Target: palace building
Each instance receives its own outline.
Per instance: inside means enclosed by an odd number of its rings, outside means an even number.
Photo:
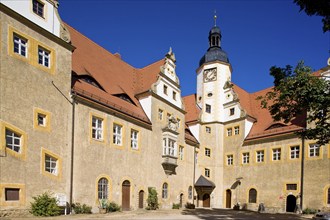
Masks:
[[[293,212],[303,202],[303,208],[330,209],[330,145],[318,146],[314,140],[301,141],[294,133],[305,128],[306,122],[303,116],[288,123],[274,122],[268,110],[262,109],[256,98],[267,93],[271,88],[254,93],[248,93],[231,81],[232,67],[221,43],[222,34],[218,26],[211,27],[208,38],[209,47],[199,61],[196,73],[197,93],[183,97],[180,88],[180,81],[176,72],[176,57],[171,47],[162,59],[142,68],[136,68],[122,60],[119,54],[112,54],[60,19],[57,0],[39,0],[19,1],[0,0],[0,54],[0,215],[22,215],[27,212],[34,197],[48,191],[57,197],[60,205],[76,203],[86,204],[93,207],[93,212],[97,212],[101,200],[113,201],[121,206],[122,210],[136,210],[147,206],[148,189],[153,188],[157,191],[160,208],[170,209],[174,203],[183,207],[188,202],[200,207],[221,208],[231,208],[235,206],[256,211],[262,202],[267,212]],[[329,66],[319,71],[320,74],[329,74]],[[302,159],[304,164],[302,173]]]

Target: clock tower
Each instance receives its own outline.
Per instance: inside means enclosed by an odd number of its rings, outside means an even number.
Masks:
[[[232,94],[230,89],[228,89],[226,85],[230,84],[231,79],[231,75],[232,69],[226,52],[222,50],[221,43],[221,39],[222,35],[219,27],[215,25],[210,30],[208,39],[209,43],[209,47],[206,53],[201,59],[199,63],[199,67],[197,71],[197,103],[202,110],[201,121],[205,123],[216,122],[225,122],[224,113],[224,105],[226,101]]]

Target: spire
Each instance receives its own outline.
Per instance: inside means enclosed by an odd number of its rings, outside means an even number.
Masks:
[[[217,21],[216,9],[214,12],[214,27],[216,27],[216,19]]]

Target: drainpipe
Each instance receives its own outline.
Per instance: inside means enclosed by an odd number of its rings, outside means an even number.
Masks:
[[[194,160],[193,175],[193,184],[192,191],[193,205],[195,205],[195,192],[194,194],[195,190],[195,186],[194,188],[195,181],[195,177],[196,163],[196,145],[194,148],[193,162]]]
[[[74,164],[74,140],[75,134],[74,136],[75,126],[75,97],[73,94],[72,99],[72,103],[71,101],[72,107],[72,125],[71,136],[72,134],[71,141],[71,161],[70,178],[70,202],[69,200],[70,206],[70,214],[72,214],[73,190],[73,176],[74,168],[73,170]]]
[[[304,165],[305,149],[305,137],[303,134],[302,139],[302,150],[301,167],[301,181],[300,198],[300,207],[302,213],[303,210],[303,198],[304,182]]]

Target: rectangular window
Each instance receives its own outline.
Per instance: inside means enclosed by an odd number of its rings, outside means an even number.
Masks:
[[[33,12],[38,15],[42,17],[44,17],[44,4],[40,2],[37,0],[33,0]]]
[[[205,175],[206,177],[210,177],[210,169],[206,168],[205,169]]]
[[[47,50],[41,47],[39,47],[38,50],[38,63],[41,65],[46,67],[50,67],[50,51]]]
[[[176,141],[170,138],[163,138],[163,155],[166,155],[175,157],[176,155]]]
[[[5,201],[19,201],[19,195],[20,189],[18,188],[5,188]]]
[[[243,153],[242,156],[242,163],[245,164],[249,164],[249,153],[247,152],[245,153]]]
[[[291,146],[290,149],[290,158],[293,159],[298,159],[299,157],[300,151],[300,147],[298,146]]]
[[[177,119],[177,128],[180,128],[181,122],[181,121],[178,117]]]
[[[207,113],[211,113],[211,105],[207,104],[206,105],[206,109],[205,110]]]
[[[297,184],[286,184],[286,189],[289,190],[297,190]]]
[[[232,128],[227,128],[227,136],[232,136]]]
[[[227,165],[233,165],[233,155],[227,155]]]
[[[210,157],[211,155],[211,150],[209,148],[205,148],[205,156]]]
[[[46,154],[45,157],[45,171],[55,175],[57,175],[57,159],[51,156]]]
[[[256,153],[256,162],[259,163],[264,162],[264,151],[262,150],[258,151]]]
[[[235,108],[230,108],[230,116],[234,115],[235,113]]]
[[[158,118],[159,120],[163,120],[163,116],[164,112],[162,109],[158,109]]]
[[[317,144],[310,144],[309,147],[309,157],[319,157],[320,155],[320,146]]]
[[[166,96],[168,92],[168,88],[165,84],[163,87],[163,92]]]
[[[174,91],[173,90],[172,97],[173,95],[173,100],[176,100],[176,95],[178,94]]]
[[[234,133],[235,135],[239,135],[240,131],[239,126],[235,126],[234,129]]]
[[[122,145],[122,126],[121,126],[117,124],[113,124],[113,143],[117,145]]]
[[[273,154],[273,161],[277,161],[281,160],[281,149],[279,148],[275,149],[272,150]]]
[[[8,129],[5,130],[6,136],[6,147],[18,153],[21,153],[21,145],[22,139],[21,141],[22,136],[19,134],[15,132]]]
[[[14,34],[13,40],[14,46],[14,53],[16,53],[22,56],[27,57],[27,40],[22,37],[18,36],[19,35]]]
[[[206,133],[211,133],[211,127],[206,126],[205,131],[206,129]]]
[[[95,117],[94,115],[92,118],[92,138],[98,140],[103,140],[103,119]]]
[[[37,120],[38,126],[46,127],[46,115],[41,113],[37,113]]]
[[[138,148],[138,140],[139,132],[135,130],[132,129],[131,132],[131,148],[135,150],[139,149]]]
[[[179,159],[182,160],[184,159],[184,148],[185,147],[181,146],[179,148]]]
[[[198,160],[198,152],[195,152],[195,163],[197,166]]]

